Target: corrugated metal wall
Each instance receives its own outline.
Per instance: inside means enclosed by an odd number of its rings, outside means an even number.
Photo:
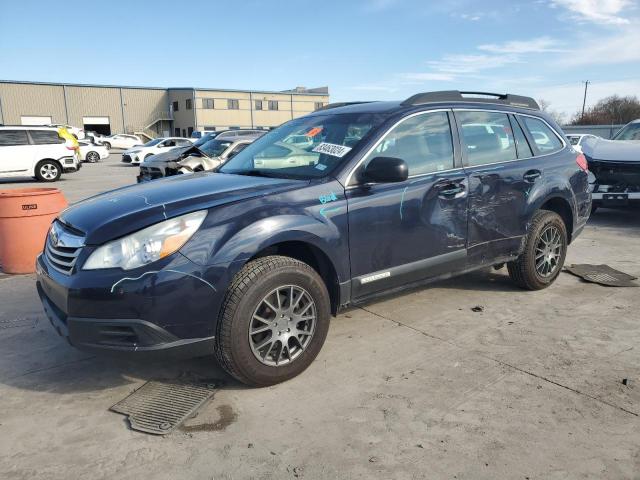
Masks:
[[[151,89],[140,89],[122,88],[122,96],[124,105],[125,121],[127,131],[138,131],[148,126],[152,122],[160,118],[167,119],[169,112],[169,99],[167,90]]]
[[[2,112],[2,123],[7,124],[21,124],[21,116],[51,116],[54,123],[66,123],[66,118],[63,87],[55,85],[21,84],[11,83],[0,83],[0,101]]]
[[[112,133],[120,133],[124,132],[124,127],[119,88],[67,86],[66,89],[67,107],[69,118],[69,124],[80,127],[83,127],[83,116],[102,116],[109,117],[109,121]]]

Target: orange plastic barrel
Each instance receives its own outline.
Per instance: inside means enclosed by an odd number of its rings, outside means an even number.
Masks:
[[[0,190],[0,266],[5,273],[15,274],[30,273],[35,272],[35,261],[37,256],[43,249],[46,236],[51,223],[62,210],[68,206],[67,201],[58,188],[25,188],[23,189],[14,189]]]

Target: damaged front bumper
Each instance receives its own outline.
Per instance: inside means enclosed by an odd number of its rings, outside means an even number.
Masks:
[[[96,271],[77,271],[67,275],[51,265],[45,255],[40,255],[36,261],[37,290],[47,316],[58,333],[79,349],[97,352],[109,352],[123,356],[190,357],[213,354],[216,322],[225,289],[226,270],[225,266],[207,268],[207,279],[203,278],[202,268],[178,253],[161,265],[151,265],[147,268],[137,269],[134,273],[115,269]]]
[[[640,161],[635,162],[629,161],[606,161],[589,159],[589,168],[595,177],[595,185],[592,194],[593,203],[597,206],[610,207],[636,205],[640,205]]]

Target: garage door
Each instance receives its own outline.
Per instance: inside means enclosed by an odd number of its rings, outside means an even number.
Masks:
[[[95,117],[83,117],[83,126],[85,131],[90,131],[95,132],[99,134],[105,135],[109,135],[111,134],[109,117]]]
[[[30,126],[47,125],[52,123],[52,116],[21,116],[21,124],[23,125]]]
[[[83,124],[85,125],[89,124],[94,125],[109,125],[110,121],[109,122],[109,117],[83,117]]]

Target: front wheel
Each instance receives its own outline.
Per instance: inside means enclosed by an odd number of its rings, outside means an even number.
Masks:
[[[303,372],[314,360],[324,343],[328,331],[330,314],[330,301],[326,286],[316,271],[308,265],[295,259],[282,256],[266,256],[247,263],[234,278],[227,292],[217,329],[215,353],[220,365],[231,375],[241,382],[253,386],[267,386],[285,381]]]
[[[531,290],[539,290],[545,288],[554,282],[563,267],[567,249],[568,239],[566,226],[562,218],[556,212],[541,210],[534,214],[526,240],[524,250],[516,260],[507,264],[509,274],[512,280],[520,287]]]

